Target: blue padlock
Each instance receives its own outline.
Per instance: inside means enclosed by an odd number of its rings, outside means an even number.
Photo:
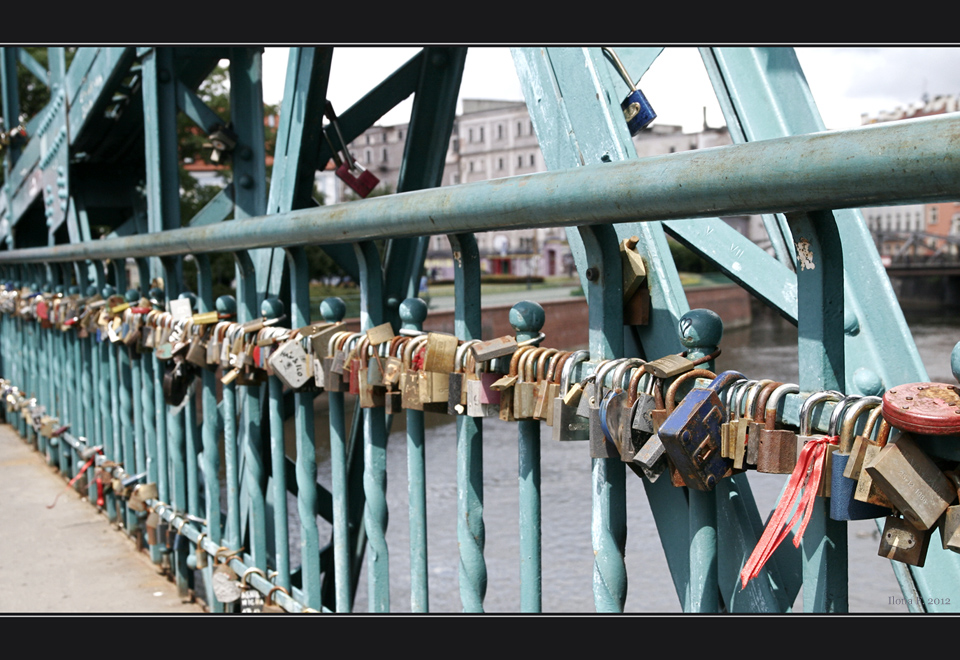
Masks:
[[[601,49],[609,56],[617,70],[631,91],[621,103],[621,107],[631,136],[636,136],[657,117],[651,105],[642,92],[636,87],[619,58],[612,49],[605,47]]]
[[[725,371],[717,376],[705,389],[695,389],[689,392],[660,427],[659,436],[671,460],[687,486],[702,491],[712,490],[720,479],[724,477],[732,466],[732,461],[721,456],[720,446],[721,428],[727,414],[719,396],[721,390],[732,383],[746,378],[743,374],[735,371]]]
[[[858,480],[845,477],[844,472],[851,455],[854,439],[854,430],[860,414],[880,405],[882,400],[877,396],[864,397],[852,404],[844,415],[839,437],[839,447],[832,455],[830,505],[830,518],[839,521],[873,519],[890,515],[891,509],[866,502],[859,501],[854,498]]]

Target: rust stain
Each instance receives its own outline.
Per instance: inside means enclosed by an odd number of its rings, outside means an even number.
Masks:
[[[806,238],[801,237],[796,244],[798,259],[802,270],[815,269],[815,265],[813,259],[813,255],[810,249],[810,243]]]

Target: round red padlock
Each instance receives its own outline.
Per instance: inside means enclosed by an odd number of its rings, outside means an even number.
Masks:
[[[892,426],[908,432],[931,435],[943,435],[960,434],[960,388],[950,384],[930,382],[906,384],[897,386],[887,391],[883,396],[882,409],[883,418]]]

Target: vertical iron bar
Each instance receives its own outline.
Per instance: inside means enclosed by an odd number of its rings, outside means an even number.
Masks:
[[[287,506],[286,461],[284,438],[284,414],[283,385],[277,375],[269,375],[268,380],[270,447],[274,527],[274,560],[277,573],[276,584],[290,590],[290,569]],[[261,313],[265,319],[275,319],[284,315],[284,305],[278,298],[266,298],[261,305]]]
[[[344,392],[328,391],[329,424],[331,463],[331,484],[333,499],[333,532],[336,612],[351,612],[353,595],[349,519],[349,495],[347,465],[347,446],[344,409]],[[347,308],[340,298],[328,297],[320,304],[320,312],[326,322],[335,323],[342,321]]]
[[[294,396],[294,406],[296,437],[296,471],[298,512],[300,521],[301,586],[307,607],[320,611],[322,604],[319,537],[317,522],[319,511],[317,491],[314,404],[315,394],[311,391],[297,391]],[[287,259],[290,270],[291,296],[291,328],[306,327],[310,323],[309,296],[309,285],[310,273],[305,250],[301,247],[287,249]]]
[[[386,496],[387,477],[386,470],[386,436],[384,411],[377,408],[363,409],[364,467],[363,483],[365,496],[364,525],[367,534],[369,607],[371,612],[388,612],[390,608],[389,577],[389,555],[385,537],[388,520]],[[361,309],[361,331],[366,331],[383,322],[382,272],[379,252],[372,241],[361,241],[353,245],[360,269]]]
[[[464,612],[482,612],[487,583],[487,570],[484,556],[485,540],[485,526],[483,516],[483,419],[460,415],[457,420],[457,481],[458,501],[457,528],[460,554],[459,575],[461,602]],[[454,254],[455,306],[455,332],[463,340],[482,339],[481,316],[481,295],[479,253],[474,234],[458,234],[448,236]]]
[[[405,414],[406,420],[409,524],[410,532],[411,612],[429,612],[427,529],[424,429],[424,414],[422,410],[406,409]],[[398,307],[403,329],[421,330],[427,314],[427,305],[420,298],[408,298]]]

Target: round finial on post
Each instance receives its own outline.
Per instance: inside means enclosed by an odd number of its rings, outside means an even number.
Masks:
[[[189,291],[185,291],[178,295],[178,299],[189,299],[190,303],[191,310],[197,311],[198,307],[198,297],[193,292]]]
[[[53,289],[53,293],[57,295],[63,295],[65,292],[65,287],[61,284],[57,284]]]
[[[532,301],[520,301],[512,307],[509,313],[509,322],[517,334],[517,341],[523,341],[533,339],[537,337],[545,322],[545,313],[541,305]]]
[[[140,294],[138,290],[132,288],[127,290],[124,296],[126,301],[131,304],[136,303],[140,300]]]
[[[263,317],[269,320],[278,318],[284,315],[285,309],[283,302],[274,296],[263,300],[261,304],[260,312]]]
[[[706,355],[712,352],[718,347],[723,334],[723,322],[717,313],[707,309],[695,309],[689,311],[680,318],[679,325],[680,343],[689,350]]]
[[[97,295],[97,288],[95,284],[89,284],[86,290],[86,296],[88,297],[92,297],[96,295]]]
[[[881,396],[884,391],[884,386],[881,377],[874,371],[864,367],[857,369],[853,375],[853,384],[863,396]]]
[[[342,298],[335,297],[329,297],[323,300],[320,305],[320,312],[326,322],[331,323],[341,322],[346,312],[346,306]]]
[[[960,343],[959,341],[952,351],[951,356],[951,367],[954,378],[960,381]]]
[[[105,299],[116,294],[117,290],[113,285],[107,284],[101,289],[101,294]]]
[[[68,288],[67,293],[69,295],[79,295],[81,291],[79,285],[72,285]]]
[[[165,299],[165,295],[163,289],[155,287],[150,289],[149,293],[148,293],[151,304],[157,307],[163,307]]]
[[[422,330],[423,323],[426,319],[428,308],[426,302],[419,298],[407,298],[399,305],[399,313],[402,323],[402,328],[417,330]]]
[[[216,311],[221,318],[231,318],[235,316],[237,311],[237,306],[236,299],[230,295],[223,295],[218,297],[215,303]]]
[[[13,283],[13,287],[16,289],[20,289],[23,286],[21,281],[16,279]]]

